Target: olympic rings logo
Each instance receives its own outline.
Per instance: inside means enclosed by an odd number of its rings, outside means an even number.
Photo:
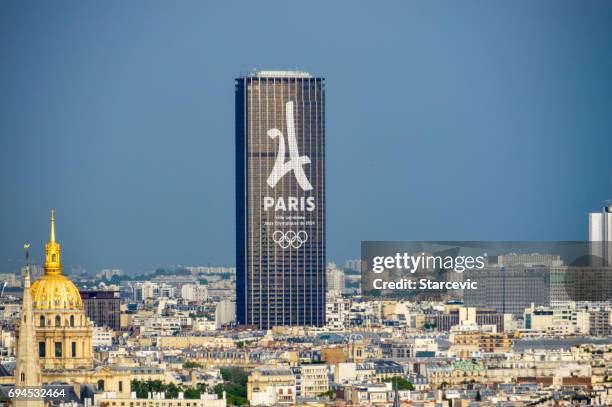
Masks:
[[[273,241],[278,244],[281,248],[286,249],[292,246],[294,249],[298,249],[304,245],[308,240],[308,235],[305,231],[301,230],[297,232],[291,230],[284,232],[276,229],[272,236]]]

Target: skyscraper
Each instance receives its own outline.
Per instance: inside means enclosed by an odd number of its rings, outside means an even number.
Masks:
[[[602,262],[599,264],[591,264],[594,266],[599,266],[610,267],[612,264],[612,205],[606,205],[601,213],[589,213],[589,240],[591,243],[591,254],[595,258],[592,260]]]
[[[262,71],[237,78],[235,91],[236,111],[236,247],[237,283],[236,310],[238,323],[266,329],[273,326],[304,325],[323,325],[325,321],[325,268],[326,262],[325,225],[325,80],[304,72]]]
[[[509,267],[488,266],[481,269],[470,270],[469,279],[478,282],[478,290],[464,290],[464,302],[467,307],[492,308],[503,314],[509,313],[518,318],[522,317],[524,310],[532,304],[547,306],[551,305],[551,275],[556,274],[559,267],[534,266],[522,265],[517,264]]]

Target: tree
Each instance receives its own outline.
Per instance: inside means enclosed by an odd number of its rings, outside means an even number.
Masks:
[[[237,367],[221,368],[221,375],[225,383],[215,385],[214,390],[218,397],[222,397],[223,390],[226,392],[227,400],[228,405],[245,405],[249,404],[247,397],[247,390],[248,374],[244,369]]]
[[[169,383],[166,387],[165,393],[167,398],[172,399],[178,398],[178,393],[183,390],[182,389],[174,383]]]
[[[197,383],[197,388],[201,393],[208,392],[209,392],[209,387],[207,383]]]
[[[199,399],[201,394],[202,393],[198,390],[193,388],[187,388],[184,393],[184,397],[187,399]]]
[[[224,381],[229,382],[233,384],[237,384],[246,386],[248,379],[248,375],[245,370],[239,367],[230,367],[226,368],[220,368],[221,375]]]
[[[327,391],[319,394],[318,397],[326,397],[331,400],[335,399],[336,395],[335,391],[331,389]]]
[[[160,380],[150,380],[150,379],[146,381],[132,380],[131,384],[132,390],[136,392],[138,398],[148,398],[148,393],[154,393],[165,392],[167,398],[178,398],[178,392],[183,390],[173,383],[169,384],[165,384]]]
[[[187,361],[183,364],[183,368],[187,369],[200,368],[202,367],[202,365],[196,362],[191,361]]]
[[[391,382],[393,386],[394,389],[401,390],[411,390],[411,391],[415,390],[413,384],[409,381],[401,377],[395,377],[391,378],[388,378],[384,379],[384,382]]]

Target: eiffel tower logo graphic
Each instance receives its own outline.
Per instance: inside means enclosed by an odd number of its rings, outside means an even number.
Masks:
[[[300,156],[296,140],[294,118],[293,101],[286,102],[286,112],[287,136],[289,147],[289,161],[285,161],[286,148],[284,135],[279,129],[275,128],[268,131],[267,134],[271,139],[279,139],[277,156],[274,167],[267,180],[267,184],[273,189],[283,176],[292,171],[298,183],[302,190],[307,191],[314,189],[305,174],[303,166],[311,162],[309,156]]]

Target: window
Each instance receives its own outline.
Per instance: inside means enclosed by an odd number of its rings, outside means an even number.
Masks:
[[[55,325],[56,327],[60,327],[61,325],[61,319],[59,315],[58,314],[55,318]]]
[[[55,357],[62,357],[62,343],[60,342],[55,342]]]
[[[75,326],[75,320],[73,315],[71,315],[70,318],[70,326],[73,327]]]
[[[103,391],[104,391],[104,384],[105,386],[104,380],[98,380],[97,384],[98,386],[98,390]]]
[[[45,318],[44,316],[40,316],[39,322],[40,326],[40,327],[44,327],[45,325]]]
[[[54,262],[56,261],[56,255],[54,252],[51,256],[51,261]]]
[[[39,357],[46,357],[46,351],[45,342],[39,342]]]
[[[71,353],[73,358],[77,356],[76,347],[77,346],[76,342],[72,342],[71,347]]]
[[[123,383],[124,382],[120,381],[119,380],[118,385],[119,392],[122,392],[123,390]],[[122,404],[123,406],[123,403]]]

